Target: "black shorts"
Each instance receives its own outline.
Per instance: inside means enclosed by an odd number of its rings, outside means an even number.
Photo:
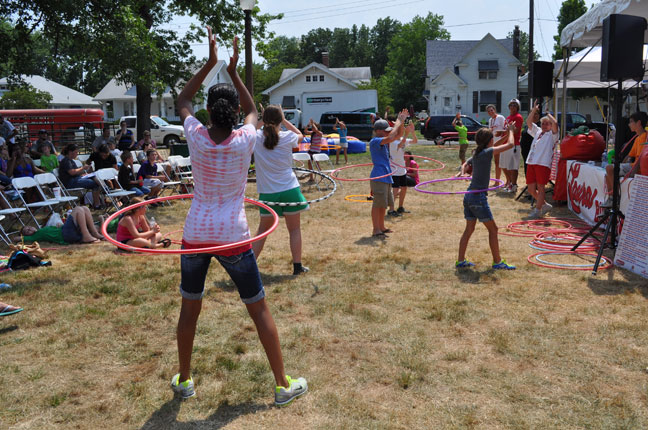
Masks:
[[[393,183],[391,188],[395,188],[406,187],[407,185],[406,175],[398,176],[392,175]]]

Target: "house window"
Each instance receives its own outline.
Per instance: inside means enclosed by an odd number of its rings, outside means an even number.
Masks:
[[[500,111],[501,99],[501,91],[480,91],[478,98],[478,112],[486,112],[486,107],[491,104],[495,105],[498,112]]]
[[[324,82],[324,75],[319,75],[319,80],[320,82]]]
[[[114,118],[114,114],[113,101],[107,101],[106,104],[106,114],[107,118],[112,119]]]
[[[312,81],[315,82],[319,81],[318,80],[318,76],[317,75],[313,75],[312,77]]]
[[[479,71],[479,79],[497,79],[497,76],[498,72],[496,71]]]
[[[444,97],[444,107],[450,107],[451,103],[451,97]]]
[[[133,102],[124,102],[124,116],[130,116],[135,115],[134,104]]]
[[[498,71],[499,69],[498,60],[486,60],[482,61],[478,61],[478,71],[479,79],[497,79]]]
[[[306,82],[311,82],[311,77],[310,75],[306,75]]]

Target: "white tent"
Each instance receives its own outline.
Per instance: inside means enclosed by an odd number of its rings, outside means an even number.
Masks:
[[[578,52],[568,58],[567,83],[567,88],[605,88],[611,85],[606,82],[600,82],[600,72],[602,48],[599,46],[595,46]],[[554,76],[557,76],[565,60],[559,59],[554,64]],[[630,80],[623,83],[625,88],[629,88],[635,85],[635,81]],[[648,56],[648,46],[644,46],[644,62]],[[647,72],[644,79],[648,79],[648,74]]]
[[[603,20],[611,14],[621,14],[648,17],[648,2],[639,0],[605,0],[595,6],[579,18],[568,25],[562,31],[560,40],[563,47],[584,47],[597,46],[601,44]],[[644,36],[644,40],[648,39]]]

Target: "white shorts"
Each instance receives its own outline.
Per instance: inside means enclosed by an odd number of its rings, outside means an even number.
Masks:
[[[521,150],[519,146],[517,146],[506,151],[500,153],[499,163],[499,167],[503,169],[510,170],[519,170],[520,166]]]
[[[147,187],[148,188],[153,188],[157,187],[162,184],[162,181],[158,179],[153,179],[147,178],[143,180],[143,186]]]
[[[343,141],[339,141],[337,144],[342,148],[348,148],[348,141],[342,142]]]

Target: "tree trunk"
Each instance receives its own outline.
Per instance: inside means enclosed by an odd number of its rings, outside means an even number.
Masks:
[[[137,122],[137,141],[142,140],[144,131],[149,131],[150,129],[151,101],[152,103],[151,92],[149,87],[140,83],[136,87],[136,100]]]

